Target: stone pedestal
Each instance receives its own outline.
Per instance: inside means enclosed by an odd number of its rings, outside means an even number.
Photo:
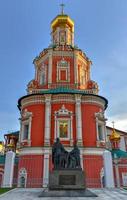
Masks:
[[[80,169],[74,169],[70,170],[68,169],[66,170],[55,170],[52,172],[50,172],[49,177],[49,189],[52,190],[79,190],[87,188],[85,186],[85,176],[84,172]]]

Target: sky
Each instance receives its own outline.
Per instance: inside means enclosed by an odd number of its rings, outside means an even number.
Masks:
[[[86,53],[87,56],[92,60],[93,64],[91,68],[91,79],[95,81],[99,84],[100,91],[99,94],[107,98],[109,102],[107,112],[106,110],[107,125],[112,126],[111,122],[115,120],[115,127],[125,131],[127,130],[127,0],[50,0],[0,0],[0,91],[0,139],[2,139],[3,135],[11,131],[19,130],[20,126],[19,120],[20,116],[17,106],[17,102],[20,97],[26,94],[26,87],[29,81],[34,78],[34,71],[33,60],[44,48],[48,47],[51,42],[50,33],[50,23],[55,16],[60,13],[60,3],[65,3],[65,13],[69,15],[75,22],[75,44]]]

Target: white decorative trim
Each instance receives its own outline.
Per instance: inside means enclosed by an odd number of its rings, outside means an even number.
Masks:
[[[101,97],[97,96],[93,96],[89,95],[90,96],[82,96],[82,103],[93,104],[100,106],[102,109],[103,111],[105,108],[105,99],[104,101]]]
[[[68,57],[73,57],[74,53],[70,51],[62,51],[56,50],[58,51],[53,51],[53,56],[56,56],[61,57],[59,56],[63,57],[61,56]]]
[[[50,144],[50,135],[51,121],[51,95],[49,94],[47,95],[45,95],[45,129],[44,142],[45,146],[49,146]]]
[[[51,156],[52,152],[52,147],[25,147],[21,149],[20,148],[19,155],[19,156],[30,155],[43,155],[48,153],[48,151]],[[102,156],[104,151],[105,151],[105,148],[91,148],[79,147],[80,151],[81,154],[84,155],[93,155]],[[64,148],[68,151],[70,151],[74,148],[70,146],[68,148],[68,146]]]
[[[38,68],[39,65],[48,59],[48,52],[44,55],[41,56],[43,57],[39,57],[38,60],[35,61],[35,66]]]
[[[70,63],[65,60],[61,60],[57,62],[57,72],[56,81],[59,82],[70,82]],[[66,80],[61,80],[61,72],[62,70],[66,71]]]
[[[54,114],[55,116],[55,125],[54,129],[55,135],[55,140],[58,136],[62,141],[65,141],[70,140],[70,145],[72,145],[73,141],[73,131],[72,127],[73,115],[72,111],[70,111],[64,107],[66,106],[64,105],[62,105],[61,110],[60,108],[57,112],[56,110]],[[62,121],[67,121],[68,125],[68,134],[66,138],[60,138],[59,127],[59,123]]]
[[[101,111],[97,113],[95,113],[96,125],[97,139],[97,141],[104,142],[106,142],[106,123],[105,123],[107,119],[105,118],[104,113],[105,112]],[[101,133],[99,133],[99,128],[98,130],[99,126],[101,126]],[[101,141],[99,135],[100,134],[101,134],[103,139]]]
[[[21,100],[21,104],[22,108],[21,106],[22,109],[27,106],[30,105],[38,104],[42,104],[46,101],[45,100],[44,96],[40,95],[37,94],[36,96],[32,96],[26,97],[25,98]]]
[[[43,175],[43,187],[47,187],[48,186],[49,178],[49,159],[50,151],[47,149],[48,150],[44,151],[44,162]]]
[[[53,52],[51,48],[48,52],[49,59],[48,70],[48,84],[51,84],[52,82],[52,62]]]
[[[76,49],[74,52],[74,76],[75,84],[78,84],[78,51]]]
[[[81,107],[81,95],[75,95],[76,105],[75,103],[76,117],[76,128],[77,132],[76,130],[77,134],[77,144],[80,146],[82,146],[82,122]]]
[[[32,119],[33,115],[32,112],[28,112],[26,108],[25,111],[24,109],[21,113],[21,126],[20,131],[20,135],[19,139],[20,137],[20,142],[28,142],[28,145],[31,145],[31,141],[30,143],[31,137],[31,133]],[[28,127],[28,138],[26,139],[24,139],[24,131],[25,125],[28,125],[29,129]]]
[[[40,85],[44,86],[45,84],[46,86],[47,80],[47,64],[46,66],[43,62],[41,65],[41,66],[38,71],[38,76],[40,77],[38,77]],[[43,77],[44,75],[44,81],[43,79],[42,75]]]

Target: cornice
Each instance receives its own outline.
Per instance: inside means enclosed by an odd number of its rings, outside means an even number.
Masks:
[[[51,156],[52,152],[52,147],[28,147],[20,149],[19,154],[19,156],[32,155],[39,155],[50,154]],[[79,148],[80,150],[81,155],[85,155],[83,156],[88,155],[103,156],[103,154],[105,150],[105,148],[89,148],[81,147]],[[72,147],[66,147],[64,148],[68,151],[70,151],[74,148]]]

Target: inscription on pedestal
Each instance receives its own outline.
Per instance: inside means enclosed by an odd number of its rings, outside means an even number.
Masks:
[[[59,178],[59,185],[76,185],[76,176],[74,175],[60,175]]]

